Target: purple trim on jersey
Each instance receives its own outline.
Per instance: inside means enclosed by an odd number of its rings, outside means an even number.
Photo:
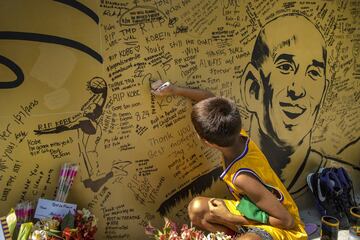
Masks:
[[[236,199],[241,198],[241,194],[240,196],[236,194],[236,193],[232,187],[230,187],[227,183],[226,185],[227,187],[230,192]]]
[[[234,175],[232,179],[232,181],[233,185],[235,180],[239,174],[244,172],[249,173],[253,175],[266,187],[268,187],[274,190],[278,193],[279,193],[280,197],[280,198],[277,199],[281,202],[284,200],[284,197],[281,191],[272,186],[265,183],[263,181],[254,171],[248,168],[240,168]]]
[[[230,164],[224,171],[220,176],[221,179],[223,179],[226,174],[229,170],[236,162],[240,160],[245,156],[248,151],[248,147],[249,141],[250,140],[247,136],[247,138],[244,151],[230,163]]]

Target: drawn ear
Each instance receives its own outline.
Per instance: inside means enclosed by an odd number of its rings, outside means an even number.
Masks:
[[[320,106],[323,106],[323,104],[325,100],[327,93],[329,89],[330,81],[327,79],[325,79],[325,85],[324,90],[320,104]]]
[[[241,95],[246,108],[249,112],[256,112],[262,104],[263,100],[263,88],[259,71],[254,67],[252,63],[249,63],[246,67],[243,74],[241,82]]]

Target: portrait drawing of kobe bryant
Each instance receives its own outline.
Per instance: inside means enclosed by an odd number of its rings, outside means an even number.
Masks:
[[[260,31],[255,41],[250,60],[245,69],[240,82],[241,96],[247,111],[251,113],[249,134],[261,149],[268,159],[272,167],[284,183],[290,193],[296,195],[306,190],[306,177],[309,173],[317,171],[321,167],[326,167],[333,164],[339,164],[348,166],[358,172],[359,167],[339,159],[327,156],[311,147],[311,135],[330,82],[326,77],[327,59],[327,51],[324,37],[311,21],[302,15],[294,14],[286,14],[278,17],[266,23]]]

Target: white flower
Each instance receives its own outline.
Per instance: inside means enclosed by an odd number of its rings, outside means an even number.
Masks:
[[[46,231],[42,230],[36,230],[32,233],[31,237],[31,240],[45,240],[47,239],[47,235]]]
[[[231,236],[224,234],[226,233],[221,232],[217,232],[215,233],[211,233],[207,235],[207,240],[231,240],[232,238]]]

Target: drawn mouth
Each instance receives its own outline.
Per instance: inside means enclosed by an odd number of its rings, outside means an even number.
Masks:
[[[298,117],[303,114],[306,110],[306,108],[302,107],[301,107],[297,104],[292,104],[288,103],[280,102],[280,106],[282,107],[282,110],[289,119],[294,119]]]

